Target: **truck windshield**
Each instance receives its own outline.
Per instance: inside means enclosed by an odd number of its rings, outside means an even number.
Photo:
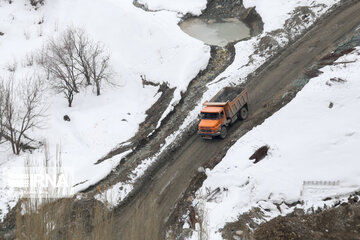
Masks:
[[[209,113],[201,112],[201,119],[219,119],[219,114],[217,113]]]

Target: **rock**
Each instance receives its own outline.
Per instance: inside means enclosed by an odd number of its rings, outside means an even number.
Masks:
[[[192,196],[190,196],[187,198],[187,202],[191,203],[194,199],[194,197]]]
[[[204,167],[199,167],[198,170],[198,172],[205,172],[205,171]]]
[[[358,196],[351,196],[348,198],[348,202],[351,204],[357,203],[359,199],[358,200]]]
[[[333,108],[334,105],[333,102],[330,102],[329,106],[328,106],[330,109]]]
[[[0,32],[0,36],[3,36],[5,34],[2,32]]]
[[[269,146],[267,145],[265,145],[256,150],[254,154],[248,158],[250,159],[248,160],[255,160],[254,163],[256,163],[260,161],[265,158],[268,154]]]
[[[65,120],[63,121],[69,121],[70,123],[70,117],[68,115],[64,115],[63,119]]]

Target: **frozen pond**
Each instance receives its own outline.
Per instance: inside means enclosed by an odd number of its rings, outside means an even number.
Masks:
[[[250,29],[242,22],[237,19],[232,18],[230,19],[225,19],[221,21],[207,21],[196,18],[186,20],[180,24],[180,28],[186,33],[191,36],[202,41],[207,44],[211,45],[224,46],[231,42],[234,42],[245,38],[250,37]]]

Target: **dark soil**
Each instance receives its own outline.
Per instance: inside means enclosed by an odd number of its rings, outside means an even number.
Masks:
[[[259,240],[265,240],[269,239],[278,240],[301,240],[305,239],[320,240],[353,240],[360,239],[360,204],[358,201],[358,197],[351,197],[349,200],[350,203],[345,203],[335,208],[322,211],[322,212],[313,214],[300,216],[294,213],[284,217],[278,217],[268,222],[261,225],[254,231],[254,239]]]
[[[236,235],[239,238],[248,240],[252,239],[252,233],[251,229],[255,229],[260,225],[255,221],[259,219],[263,220],[263,213],[259,208],[255,208],[240,216],[238,220],[238,221],[226,224],[224,228],[222,229],[221,230],[223,239],[236,239]]]
[[[254,163],[256,163],[260,161],[265,158],[268,154],[269,146],[267,145],[265,145],[256,150],[254,154],[250,156],[249,160],[255,160]]]
[[[306,69],[304,73],[304,75],[308,78],[313,78],[318,76],[323,73],[323,72],[317,69]]]
[[[345,55],[350,53],[356,49],[354,48],[343,49],[344,46],[341,46],[341,49],[340,47],[332,53],[328,54],[321,58],[318,64],[322,67],[322,66],[329,65],[333,65],[336,60]]]
[[[209,101],[216,102],[222,102],[233,101],[244,89],[245,88],[237,87],[225,87],[220,93],[222,94],[218,95],[217,95],[212,99]]]

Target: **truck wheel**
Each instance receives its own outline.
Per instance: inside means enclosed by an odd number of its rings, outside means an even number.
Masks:
[[[221,129],[220,134],[221,135],[219,135],[221,139],[225,139],[227,135],[227,129],[224,125]]]
[[[246,107],[242,107],[244,108],[241,108],[238,114],[238,116],[241,120],[245,120],[248,116],[248,111]]]

